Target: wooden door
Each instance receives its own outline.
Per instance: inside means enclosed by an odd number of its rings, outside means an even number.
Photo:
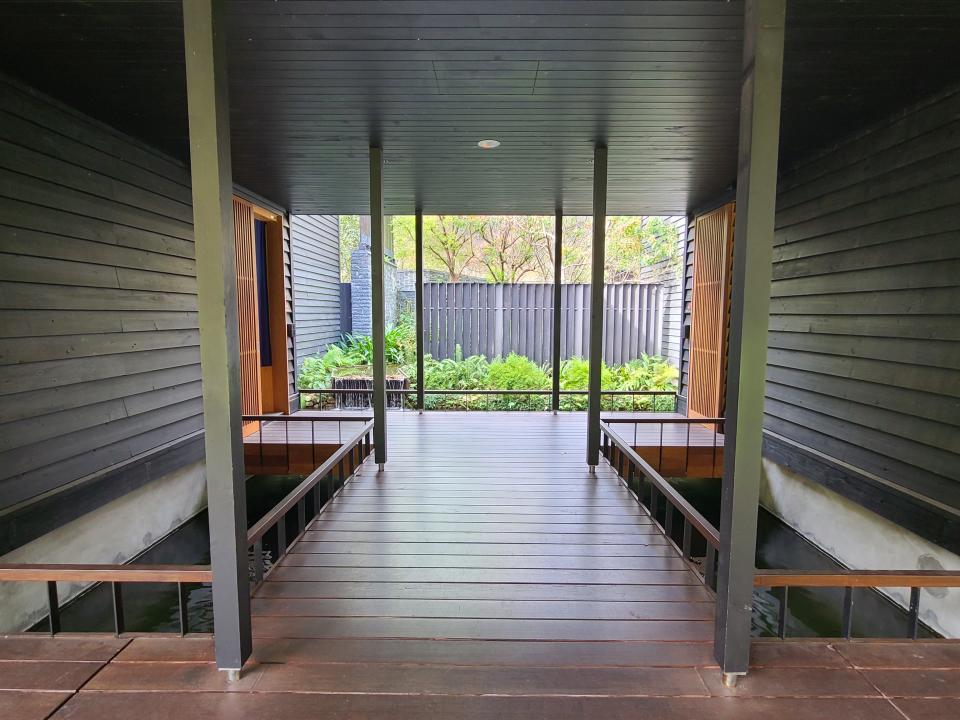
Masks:
[[[250,203],[235,197],[233,202],[236,255],[236,273],[237,277],[242,409],[244,415],[256,415],[261,413],[260,367],[258,321],[257,282],[254,242],[254,211]],[[258,430],[259,423],[244,423],[243,428],[244,437]]]
[[[688,417],[723,417],[727,364],[727,348],[735,207],[735,203],[730,203],[698,217],[695,222],[688,400]]]

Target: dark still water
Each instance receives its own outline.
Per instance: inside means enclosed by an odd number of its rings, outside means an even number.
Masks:
[[[761,508],[758,519],[758,541],[756,567],[763,569],[831,570],[842,569],[842,565],[816,547],[772,514]],[[843,588],[791,588],[788,602],[787,637],[839,637],[841,632]],[[856,588],[853,597],[854,604],[852,629],[854,637],[906,637],[908,624],[906,611],[878,592],[867,588]],[[675,479],[670,482],[715,526],[719,527],[720,505],[720,481],[715,479]],[[781,589],[756,589],[754,595],[753,632],[755,636],[777,636]],[[935,637],[921,625],[919,635],[923,637]]]
[[[149,584],[129,583],[122,586],[125,631],[133,632],[180,632],[177,588],[175,584]],[[204,510],[137,558],[133,564],[152,565],[158,564],[205,565],[210,562],[207,512]],[[61,611],[61,630],[69,632],[114,631],[110,585],[104,584],[96,587],[67,604]],[[261,518],[302,480],[302,476],[261,476],[250,477],[247,482],[247,513],[248,527]],[[200,585],[190,585],[188,599],[189,628],[191,632],[213,632],[211,588]],[[46,622],[37,624],[36,630],[46,630]],[[272,553],[268,539],[266,551]]]

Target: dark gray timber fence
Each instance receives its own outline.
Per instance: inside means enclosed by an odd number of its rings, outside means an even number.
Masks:
[[[498,284],[464,282],[460,283],[425,283],[424,304],[425,352],[438,359],[453,358],[458,345],[464,357],[481,354],[490,358],[515,353],[526,356],[538,363],[550,363],[552,336],[553,301],[552,285],[535,283]],[[604,340],[604,359],[607,364],[621,364],[644,353],[649,355],[662,354],[665,293],[659,284],[612,284],[605,287]],[[563,284],[560,324],[562,358],[585,357],[588,352],[590,307],[589,284]]]

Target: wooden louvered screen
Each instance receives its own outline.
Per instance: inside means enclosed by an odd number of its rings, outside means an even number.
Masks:
[[[243,414],[254,415],[261,413],[260,372],[256,267],[254,245],[254,212],[251,204],[235,197],[233,201],[238,301],[242,406]],[[243,428],[244,436],[258,430],[258,423],[246,423]]]
[[[723,417],[727,362],[727,345],[735,204],[731,203],[698,217],[695,222],[689,383],[688,394],[688,416],[693,417]]]

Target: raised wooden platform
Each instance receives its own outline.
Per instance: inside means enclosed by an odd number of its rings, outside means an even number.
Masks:
[[[210,639],[7,639],[0,641],[0,717],[93,720],[130,717],[138,720],[292,718],[422,718],[508,720],[515,718],[791,719],[926,720],[960,717],[960,645],[954,642],[910,643],[763,641],[754,645],[754,669],[734,691],[723,688],[712,656],[713,600],[605,464],[592,476],[585,469],[583,416],[512,413],[389,414],[390,459],[383,474],[369,461],[273,572],[254,597],[254,658],[238,683],[230,685],[213,665]]]
[[[275,420],[261,421],[256,430],[244,437],[244,459],[246,474],[309,474],[337,451],[345,439],[349,439],[359,431],[364,422],[359,413],[356,421],[347,420],[341,421],[325,419],[331,417],[342,417],[349,414],[342,412],[330,413],[305,411],[296,414],[296,418],[317,417],[317,422],[285,421],[281,415]],[[371,413],[367,411],[362,414],[367,416]]]

